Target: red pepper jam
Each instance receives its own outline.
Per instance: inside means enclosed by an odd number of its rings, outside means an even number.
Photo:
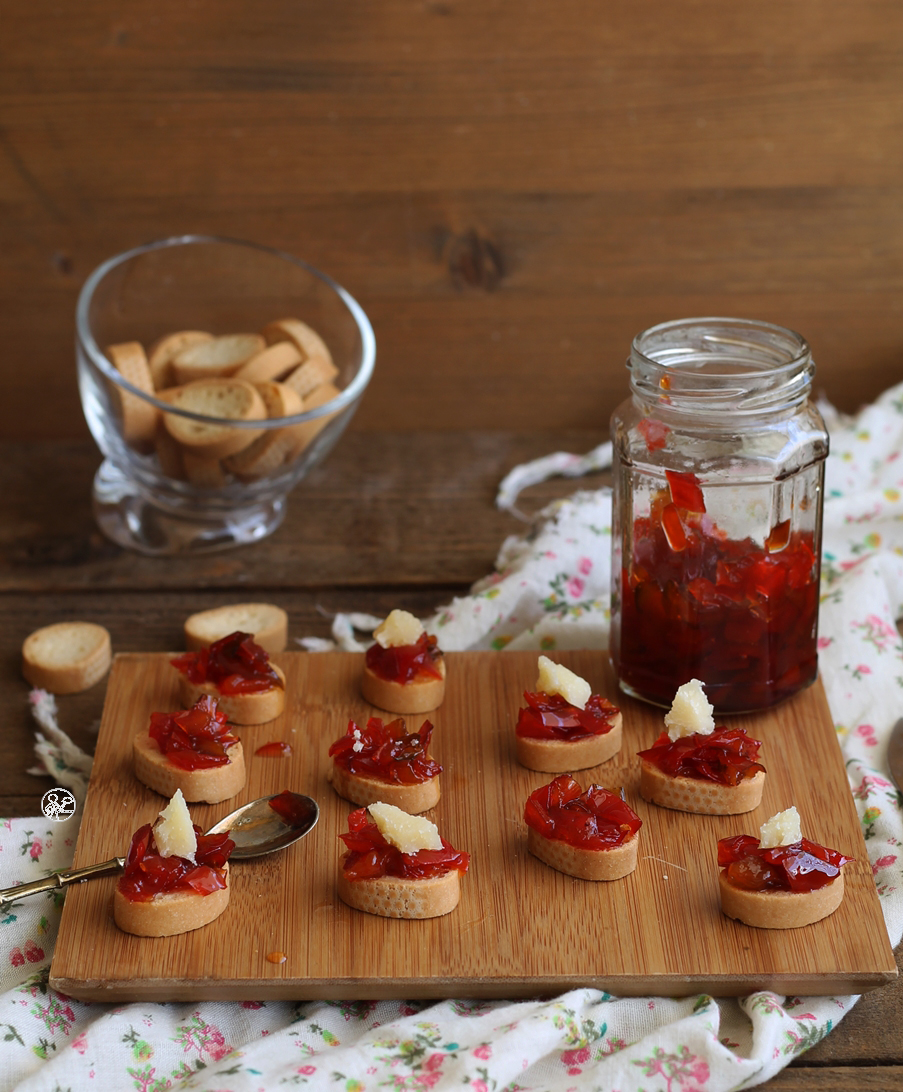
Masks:
[[[455,849],[441,838],[443,848],[438,850],[420,850],[413,854],[404,854],[385,840],[366,808],[359,808],[350,813],[348,819],[349,832],[339,835],[347,847],[342,866],[346,877],[351,880],[362,880],[388,876],[398,878],[423,879],[441,876],[454,869],[464,873],[469,868],[469,853]]]
[[[731,540],[706,515],[703,494],[695,474],[666,472],[670,489],[658,492],[648,517],[637,518],[632,527],[632,553],[621,573],[620,637],[613,643],[620,680],[632,691],[667,706],[678,686],[695,677],[704,680],[710,700],[719,713],[769,708],[815,680],[817,672],[816,632],[819,595],[819,566],[812,532],[791,531],[782,522],[761,547],[751,539]]]
[[[594,694],[588,699],[585,709],[574,706],[560,695],[524,692],[527,707],[520,710],[515,730],[519,736],[530,738],[572,742],[595,735],[602,735],[611,730],[613,719],[620,710],[602,696]]]
[[[384,680],[404,684],[409,683],[419,676],[442,677],[438,664],[443,658],[435,636],[423,633],[415,644],[383,648],[378,642],[367,648],[365,665],[375,674]]]
[[[710,734],[693,733],[672,741],[666,732],[662,733],[650,749],[638,752],[640,758],[651,763],[663,773],[672,777],[684,777],[715,782],[732,787],[766,769],[757,761],[761,742],[748,736],[744,730],[719,726]]]
[[[532,793],[526,802],[524,816],[527,825],[544,837],[563,841],[576,848],[592,850],[607,850],[623,844],[641,828],[642,822],[633,810],[615,793],[595,784],[582,791],[578,783],[568,774],[563,774]]]
[[[718,840],[718,864],[724,868],[728,880],[734,887],[753,892],[768,891],[809,892],[826,886],[839,875],[841,867],[853,860],[832,849],[821,846],[805,838],[790,845],[764,849],[759,848],[759,839],[745,834]]]
[[[301,797],[287,789],[269,800],[269,805],[287,825],[294,828],[302,826],[307,827],[311,822],[311,802],[305,797]]]
[[[149,901],[156,895],[172,893],[192,893],[204,896],[227,886],[224,867],[235,845],[228,833],[204,835],[196,826],[197,842],[196,863],[178,856],[162,857],[157,851],[151,824],[144,824],[133,836],[125,865],[124,873],[117,885],[119,891],[131,901]]]
[[[287,757],[292,755],[292,747],[287,741],[270,741],[256,748],[254,753],[256,756],[269,757]]]
[[[283,688],[283,682],[270,664],[267,652],[253,641],[252,635],[237,631],[200,650],[183,654],[170,662],[196,686],[209,682],[213,684],[222,695],[260,693],[276,687]]]
[[[417,733],[406,734],[404,719],[398,718],[385,725],[380,717],[371,717],[363,730],[350,720],[346,734],[333,743],[328,752],[338,766],[352,774],[398,784],[412,785],[425,782],[441,773],[442,767],[427,754],[434,726],[425,720]]]
[[[191,709],[175,713],[156,712],[151,714],[149,734],[169,763],[183,770],[196,770],[222,766],[231,761],[227,749],[239,741],[230,731],[226,715],[218,710],[215,698],[206,694],[201,696]]]

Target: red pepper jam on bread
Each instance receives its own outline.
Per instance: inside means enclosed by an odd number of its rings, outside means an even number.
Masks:
[[[679,687],[670,711],[665,717],[666,729],[649,749],[638,752],[641,762],[640,793],[645,800],[670,809],[713,815],[738,814],[750,811],[760,804],[764,786],[765,768],[757,761],[761,744],[739,728],[716,727],[701,683],[695,679]]]
[[[328,775],[337,793],[354,804],[363,806],[380,801],[394,805],[411,814],[416,814],[434,807],[440,798],[439,774],[442,768],[428,753],[434,726],[427,720],[416,733],[407,734],[404,719],[398,718],[386,724],[378,717],[371,717],[363,730],[353,720],[349,722],[347,732],[332,744],[328,752],[334,761]]]
[[[222,710],[233,723],[242,725],[264,723],[278,716],[284,709],[285,679],[281,670],[270,662],[268,653],[255,642],[250,634],[236,631],[216,641],[208,647],[182,654],[171,661],[180,673],[180,690],[182,701],[189,705],[204,693],[214,694]]]
[[[843,866],[852,860],[839,852],[817,844],[802,836],[799,815],[795,806],[772,817],[762,826],[759,837],[740,835],[718,840],[719,882],[722,910],[728,916],[758,928],[794,928],[811,924],[833,913],[841,903],[844,891]]]
[[[545,863],[561,872],[584,880],[607,881],[622,878],[636,869],[638,834],[642,822],[621,796],[595,784],[582,791],[580,785],[570,775],[564,774],[533,792],[525,804],[524,817],[528,830],[528,850]]]
[[[216,698],[204,693],[190,709],[174,713],[152,712],[148,731],[137,735],[132,743],[136,777],[153,790],[170,798],[178,788],[187,801],[218,803],[235,795],[243,788],[246,776],[242,745],[237,736],[232,733],[225,714],[218,709]]]
[[[458,904],[460,893],[460,876],[469,868],[469,854],[458,850],[442,839],[435,824],[420,816],[413,816],[392,805],[378,802],[354,811],[348,817],[349,832],[340,835],[347,848],[340,864],[337,890],[340,898],[351,907],[384,917],[410,919],[431,918],[449,913]]]
[[[568,669],[541,655],[538,660],[539,673],[535,693],[524,692],[527,707],[520,710],[515,729],[515,746],[517,759],[526,768],[541,772],[560,773],[592,767],[608,760],[619,752],[622,738],[622,717],[619,709],[604,697],[592,693],[590,684]]]
[[[378,708],[404,715],[428,712],[438,708],[444,699],[446,670],[445,660],[435,636],[427,634],[419,620],[406,611],[394,610],[374,632],[375,643],[367,649],[361,681],[361,691],[364,699]]]
[[[147,823],[135,832],[127,855],[124,872],[117,884],[113,899],[114,920],[123,931],[142,936],[169,936],[193,930],[209,923],[224,911],[229,901],[228,862],[234,843],[228,834],[204,835],[192,824],[183,798],[178,791],[153,825]]]

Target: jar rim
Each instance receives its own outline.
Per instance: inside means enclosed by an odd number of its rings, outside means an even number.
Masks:
[[[795,331],[766,321],[715,316],[670,320],[648,328],[634,338],[627,364],[631,374],[631,389],[635,395],[673,413],[737,413],[744,415],[779,412],[799,407],[809,396],[815,368],[807,340]]]

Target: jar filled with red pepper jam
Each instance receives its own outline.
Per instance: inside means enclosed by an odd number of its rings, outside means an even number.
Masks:
[[[824,465],[829,440],[822,417],[809,399],[814,369],[808,342],[792,331],[763,322],[724,318],[698,318],[662,323],[635,337],[628,362],[632,395],[612,416],[614,463],[611,656],[624,692],[669,707],[678,687],[692,678],[700,679],[717,713],[763,710],[787,698],[815,681]]]

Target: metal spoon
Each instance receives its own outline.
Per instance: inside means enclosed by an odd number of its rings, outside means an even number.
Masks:
[[[316,825],[319,815],[319,807],[312,798],[299,793],[279,793],[254,800],[240,807],[216,823],[206,832],[210,834],[229,833],[236,845],[229,860],[240,860],[267,854],[287,847],[305,835]],[[60,872],[45,878],[0,891],[0,912],[4,912],[12,903],[33,894],[63,889],[70,884],[119,871],[125,866],[125,858],[114,858],[105,862]],[[284,820],[269,804],[277,796],[290,797],[292,821]]]

